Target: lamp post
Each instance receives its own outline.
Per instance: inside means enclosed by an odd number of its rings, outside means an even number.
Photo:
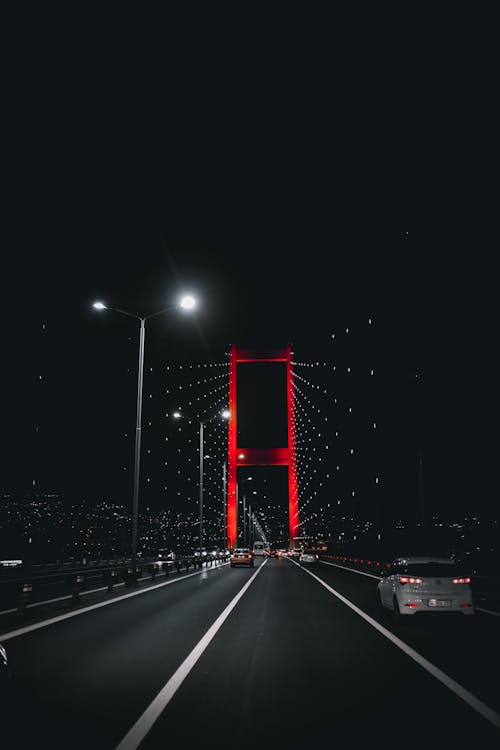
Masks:
[[[248,526],[249,524],[248,539],[249,543],[248,545],[250,548],[253,544],[254,538],[254,521],[252,511],[252,506],[250,503],[248,513]],[[253,491],[253,495],[257,495],[257,491]],[[246,544],[243,546],[247,546]]]
[[[243,496],[243,535],[242,546],[245,547],[246,545],[247,533],[246,529],[247,529],[246,504],[246,494],[244,491]],[[239,494],[239,485],[245,482],[252,481],[253,479],[252,477],[248,477],[237,482],[236,486],[237,500],[237,505],[239,501]],[[256,492],[253,493],[256,494]]]
[[[145,321],[179,307],[185,310],[191,310],[196,307],[196,300],[191,295],[183,296],[178,305],[172,305],[149,315],[142,317],[132,313],[97,302],[93,304],[94,309],[101,310],[111,310],[140,321],[139,350],[139,356],[137,390],[136,421],[134,465],[134,483],[132,517],[132,539],[131,543],[132,561],[135,570],[137,551],[138,521],[138,514],[140,479],[140,459],[143,389],[144,352],[145,348]]]
[[[202,557],[203,537],[203,485],[204,463],[204,425],[220,416],[224,419],[228,420],[230,413],[226,408],[220,414],[218,413],[208,418],[199,421],[199,498],[199,552],[200,562]],[[183,415],[178,411],[173,413],[173,417],[177,419],[182,418]]]
[[[227,541],[227,468],[225,460],[223,463],[222,486],[223,513],[223,540],[221,548],[226,549]]]

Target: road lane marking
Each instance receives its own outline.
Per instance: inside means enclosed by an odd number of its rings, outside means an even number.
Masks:
[[[500,617],[500,612],[498,612],[481,607],[476,606],[475,609],[476,611],[480,611],[494,616]]]
[[[66,613],[37,623],[4,633],[0,633],[0,640],[3,642],[39,629],[99,608],[107,606],[123,600],[149,592],[187,579],[196,575],[200,575],[206,571],[206,568],[183,576],[179,578],[171,579],[166,581],[143,589],[119,596],[109,600],[84,607],[69,613]],[[223,562],[221,566],[208,568],[208,572],[219,570],[229,564]]]
[[[136,750],[173,697],[227,618],[231,612],[263,568],[267,561],[266,559],[218,617],[209,629],[157,695],[116,748],[116,750]]]
[[[26,609],[38,607],[66,600],[72,599],[72,595],[70,594],[46,600],[37,602],[33,602],[26,605]],[[98,588],[85,590],[80,592],[80,596],[82,596],[102,591],[107,590],[108,586],[103,586]],[[0,612],[0,616],[6,614],[16,612],[18,608],[13,608],[1,611]],[[113,585],[116,587],[124,585],[124,582],[119,582]],[[143,578],[138,580],[144,580]]]
[[[497,728],[500,729],[500,715],[492,709],[416,651],[351,602],[316,575],[293,561],[291,561],[315,579],[332,594],[345,604],[400,649],[445,686]]]
[[[331,566],[336,567],[342,570],[347,570],[347,571],[371,577],[377,580],[382,580],[381,576],[350,568],[346,566],[333,563],[322,560],[320,560],[320,563]],[[498,612],[478,606],[475,606],[475,610],[479,611],[495,616],[500,616],[500,612]]]
[[[367,572],[361,571],[337,564],[321,560],[320,559],[320,563],[328,565],[352,572],[370,577],[374,578],[381,581],[381,577]]]

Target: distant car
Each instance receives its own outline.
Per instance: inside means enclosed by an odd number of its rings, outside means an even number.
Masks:
[[[158,560],[163,561],[174,561],[176,557],[175,553],[171,550],[166,548],[159,550],[157,556]]]
[[[392,610],[395,623],[399,624],[401,619],[423,613],[430,614],[440,614],[451,613],[469,615],[475,614],[470,577],[466,569],[451,558],[428,556],[403,556],[395,559],[378,584],[377,589],[378,600],[381,607]]]
[[[315,550],[305,550],[300,553],[299,561],[301,565],[306,564],[319,564],[320,558],[319,553]]]
[[[253,554],[256,555],[264,555],[266,551],[265,545],[263,542],[259,541],[255,541],[253,545]]]
[[[9,683],[10,679],[10,673],[8,663],[7,654],[5,649],[0,642],[0,694],[3,698],[7,693]]]
[[[293,559],[296,559],[300,557],[300,553],[301,554],[299,549],[290,549],[288,552],[288,556]]]
[[[217,557],[221,552],[220,548],[216,545],[213,545],[206,548],[207,556],[212,557]]]
[[[277,557],[277,550],[275,549],[271,549],[269,553],[269,556],[272,557]]]
[[[202,547],[201,550],[201,556],[204,558],[208,555],[206,547]],[[196,557],[200,557],[200,549],[199,547],[194,550],[194,556]]]
[[[277,552],[277,557],[282,558],[280,557],[285,557],[287,553],[287,550],[285,549],[278,549]]]
[[[231,554],[230,561],[231,568],[237,565],[246,565],[252,567],[254,566],[254,558],[250,548],[235,548]]]

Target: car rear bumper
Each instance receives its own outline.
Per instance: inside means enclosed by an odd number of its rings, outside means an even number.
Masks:
[[[404,616],[413,616],[417,614],[440,615],[473,615],[475,611],[473,604],[468,600],[460,600],[452,601],[450,605],[446,606],[430,606],[427,599],[421,599],[414,597],[406,599],[399,600],[400,614]]]

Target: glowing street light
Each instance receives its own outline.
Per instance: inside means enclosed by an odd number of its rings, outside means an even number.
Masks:
[[[186,310],[190,310],[194,309],[197,305],[197,301],[194,297],[190,295],[186,295],[181,298],[180,303],[180,307],[181,307]]]
[[[204,456],[204,425],[208,422],[220,417],[226,420],[230,418],[230,410],[224,409],[223,411],[203,420],[199,420],[199,506],[199,553],[200,561],[202,558],[203,536],[203,475],[204,471],[203,466],[204,458],[209,458],[209,456]],[[183,417],[180,411],[172,412],[172,416],[175,420]]]
[[[178,308],[190,310],[196,307],[196,299],[191,295],[183,295],[176,305],[171,305],[156,312],[143,317],[117,308],[107,306],[101,301],[94,302],[92,306],[97,310],[109,310],[140,320],[139,353],[138,380],[137,391],[136,422],[135,452],[134,463],[134,485],[132,519],[132,540],[131,544],[132,560],[135,569],[137,553],[138,513],[140,477],[140,454],[142,419],[143,385],[144,356],[145,342],[145,321]]]

